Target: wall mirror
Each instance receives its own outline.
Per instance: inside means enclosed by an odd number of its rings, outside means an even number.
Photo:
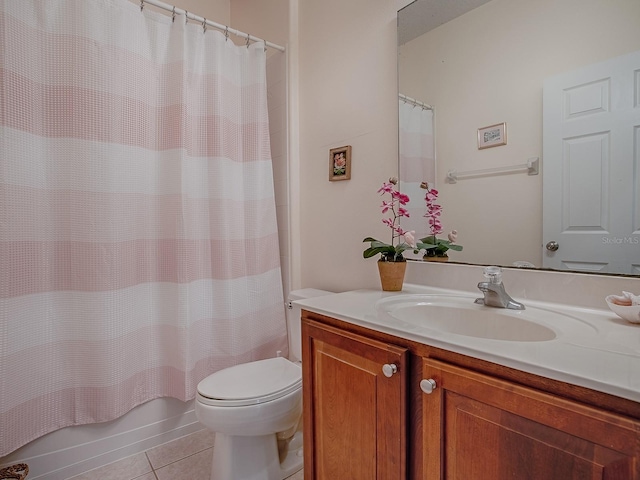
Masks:
[[[571,270],[591,273],[640,275],[640,64],[618,79],[593,68],[640,51],[640,2],[633,0],[471,0],[464,2],[417,0],[398,11],[398,34],[399,108],[409,103],[414,111],[424,107],[412,105],[411,99],[434,108],[430,111],[432,126],[403,125],[404,117],[400,113],[400,188],[411,197],[410,216],[402,225],[422,237],[428,234],[421,182],[426,181],[439,191],[438,203],[442,205],[443,239],[454,228],[463,251],[449,252],[449,262]],[[548,127],[544,114],[554,108],[559,116],[575,113],[575,119],[586,119],[585,130],[551,141],[549,135],[565,127]],[[620,127],[626,147],[618,148],[620,135],[596,120],[606,118],[615,110],[624,110],[624,125]],[[587,247],[597,252],[624,253],[623,261],[592,261]],[[553,209],[561,228],[557,237],[549,237],[545,219]],[[569,246],[567,233],[581,241],[590,236],[589,245]],[[552,183],[560,183],[564,191],[552,192]],[[457,182],[447,178],[449,172],[458,172]],[[620,106],[621,95],[632,103]],[[461,11],[446,12],[455,3]],[[613,225],[623,224],[623,229],[613,231]],[[557,82],[568,77],[575,83]],[[625,169],[614,169],[612,165],[624,165]],[[622,84],[624,93],[614,90]],[[539,174],[530,169],[534,162]],[[554,251],[552,241],[560,245]],[[548,150],[555,141],[555,151]]]

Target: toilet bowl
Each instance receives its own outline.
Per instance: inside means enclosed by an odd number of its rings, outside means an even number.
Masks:
[[[239,365],[222,370],[206,378],[199,384],[195,406],[198,420],[208,428],[216,432],[214,448],[211,478],[216,480],[247,479],[282,480],[302,467],[295,452],[290,452],[294,457],[287,462],[287,468],[282,468],[278,450],[277,433],[289,431],[292,437],[302,413],[301,372],[300,366],[282,357],[278,357]]]
[[[211,476],[211,480],[282,480],[292,475],[302,468],[302,374],[301,367],[300,308],[290,305],[293,300],[330,294],[326,291],[311,289],[290,292],[287,313],[287,322],[290,350],[290,360],[283,357],[270,358],[233,366],[219,371],[207,377],[198,384],[194,411],[200,423],[215,433]]]

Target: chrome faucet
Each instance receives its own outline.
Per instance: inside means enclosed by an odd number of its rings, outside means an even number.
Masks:
[[[488,281],[478,283],[478,288],[483,292],[484,297],[475,299],[475,304],[483,304],[487,306],[520,310],[524,310],[525,306],[521,303],[514,301],[506,292],[502,280],[502,268],[495,266],[490,266],[484,268],[484,276]]]

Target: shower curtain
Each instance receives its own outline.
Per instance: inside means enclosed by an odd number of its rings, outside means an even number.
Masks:
[[[193,398],[199,381],[212,372],[234,364],[288,353],[267,116],[265,52],[263,44],[236,46],[220,32],[146,9],[125,0],[2,0],[0,12],[0,458],[33,439],[64,426],[107,421],[119,417],[138,404],[166,395],[185,401]]]
[[[402,219],[402,228],[408,231],[415,231],[418,238],[425,237],[428,233],[426,220],[423,216],[427,207],[424,201],[425,191],[420,188],[420,183],[426,181],[431,186],[435,186],[436,178],[434,132],[434,112],[412,104],[399,99],[399,173],[400,187],[401,191],[409,196],[411,200],[407,207],[410,217]],[[404,255],[410,258],[418,258],[422,255],[415,255],[408,250]]]

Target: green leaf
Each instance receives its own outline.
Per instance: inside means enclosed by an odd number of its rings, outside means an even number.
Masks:
[[[434,243],[434,236],[429,236],[419,240],[417,244],[417,249],[423,249],[427,250],[435,248],[440,252],[445,252],[449,249],[457,251],[460,251],[464,248],[460,245],[454,244],[447,240],[436,238]]]
[[[419,242],[417,242],[416,247],[416,248],[418,251],[424,249],[424,250],[428,250],[436,248],[436,245],[427,243]],[[417,253],[419,252],[414,252]]]
[[[382,242],[371,237],[366,237],[362,242],[370,242],[370,247],[364,250],[363,255],[364,258],[369,258],[378,254],[382,254],[384,256],[396,256],[396,247],[386,243]]]
[[[389,254],[394,254],[394,250],[393,247],[389,246],[379,246],[375,247],[371,247],[366,249],[363,253],[363,257],[365,258],[369,258],[378,254],[386,253]]]
[[[429,236],[421,239],[419,239],[419,243],[421,243],[427,245],[435,245],[434,242],[433,236]]]

